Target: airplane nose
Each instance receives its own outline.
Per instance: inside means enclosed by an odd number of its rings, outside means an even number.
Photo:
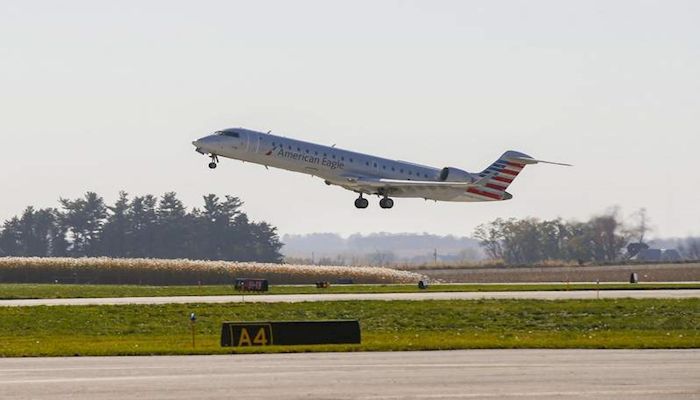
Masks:
[[[193,141],[192,142],[193,145],[198,148],[201,148],[207,145],[207,144],[211,144],[212,142],[211,138],[208,136],[204,136],[206,137],[202,137]]]
[[[195,146],[195,150],[200,153],[203,154],[210,152],[210,151],[206,145],[207,141],[206,137],[205,137],[192,141],[193,146]]]

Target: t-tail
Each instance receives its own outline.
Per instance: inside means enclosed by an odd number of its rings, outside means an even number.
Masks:
[[[507,200],[514,197],[506,191],[509,186],[527,165],[542,163],[568,166],[572,166],[568,164],[538,160],[526,154],[515,151],[506,151],[501,157],[484,170],[478,174],[478,178],[474,183],[475,187],[471,187],[467,192],[495,200]]]

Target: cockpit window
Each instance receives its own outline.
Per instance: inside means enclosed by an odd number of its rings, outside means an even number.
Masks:
[[[239,138],[240,136],[238,132],[226,131],[220,131],[219,133],[220,135],[232,137]]]

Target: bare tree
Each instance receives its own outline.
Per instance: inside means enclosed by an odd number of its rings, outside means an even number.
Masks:
[[[628,229],[628,233],[630,234],[631,238],[637,240],[638,243],[645,243],[645,238],[652,230],[648,216],[646,208],[640,208],[639,210],[632,214],[632,217],[635,221],[634,225]]]

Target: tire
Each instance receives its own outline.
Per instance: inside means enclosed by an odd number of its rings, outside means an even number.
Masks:
[[[212,162],[208,164],[209,168],[211,169],[215,169],[217,166],[218,165],[214,162]]]
[[[385,209],[389,209],[393,207],[393,203],[394,204],[392,199],[387,197],[388,198],[382,198],[379,203],[381,208]]]
[[[361,209],[367,208],[368,204],[369,203],[367,199],[363,198],[357,198],[354,203],[356,208]]]

